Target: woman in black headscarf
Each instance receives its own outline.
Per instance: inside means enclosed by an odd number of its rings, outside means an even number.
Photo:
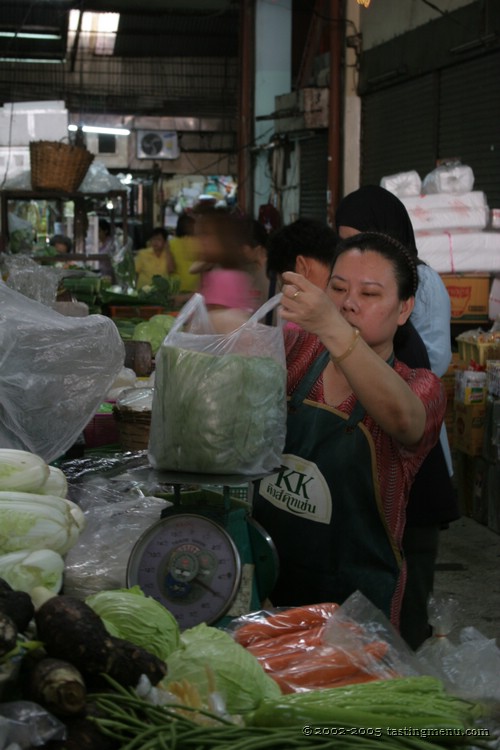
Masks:
[[[452,466],[446,431],[443,425],[441,440],[427,457],[414,481],[409,499],[403,546],[407,563],[407,581],[401,615],[401,634],[412,648],[417,648],[430,633],[427,615],[427,600],[433,589],[435,563],[438,549],[439,531],[459,516],[457,501],[451,478]],[[439,377],[445,373],[451,358],[450,313],[449,295],[438,273],[417,258],[419,282],[415,305],[404,339],[394,339],[395,356],[412,368],[431,368]],[[379,186],[364,186],[346,196],[340,203],[336,212],[336,229],[342,239],[366,231],[379,231],[395,237],[413,253],[418,256],[414,232],[409,215],[403,203],[393,194]]]

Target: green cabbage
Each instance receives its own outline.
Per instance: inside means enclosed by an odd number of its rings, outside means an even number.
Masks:
[[[286,427],[286,369],[270,357],[229,354],[219,356],[163,345],[156,356],[156,383],[153,401],[149,456],[155,468],[189,472],[231,474],[253,474],[273,471],[280,465]]]
[[[181,633],[181,647],[170,655],[167,661],[167,677],[162,681],[162,685],[167,687],[172,682],[186,680],[197,687],[201,698],[207,703],[209,694],[214,688],[208,683],[214,678],[216,692],[220,693],[225,702],[228,713],[239,714],[251,711],[263,701],[279,698],[281,692],[276,682],[266,674],[256,658],[224,631],[202,623]]]
[[[157,352],[166,335],[164,328],[159,322],[153,322],[151,320],[138,323],[135,327],[132,336],[132,341],[145,341],[151,344],[153,355]]]
[[[127,640],[136,645],[144,648],[164,661],[179,646],[179,626],[173,615],[159,602],[151,597],[145,596],[139,586],[134,586],[128,589],[105,590],[86,598],[86,602],[102,619],[106,628],[110,635]]]

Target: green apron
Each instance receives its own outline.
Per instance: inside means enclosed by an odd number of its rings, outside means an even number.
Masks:
[[[313,363],[289,400],[286,443],[280,471],[261,480],[256,487],[253,514],[271,536],[277,548],[280,564],[278,581],[270,597],[274,606],[291,606],[328,601],[341,603],[358,589],[389,617],[401,566],[400,554],[385,522],[377,477],[375,449],[371,436],[361,421],[365,412],[359,401],[350,416],[326,405],[309,400],[307,396],[328,362],[329,354],[325,350]]]

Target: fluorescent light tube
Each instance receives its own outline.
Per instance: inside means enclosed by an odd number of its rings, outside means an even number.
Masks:
[[[125,136],[130,135],[131,130],[124,128],[120,128],[100,126],[89,126],[85,125],[81,128],[83,132],[90,133],[104,134],[115,135],[121,135]],[[73,132],[78,130],[78,126],[73,124],[68,126],[68,130],[73,131]]]

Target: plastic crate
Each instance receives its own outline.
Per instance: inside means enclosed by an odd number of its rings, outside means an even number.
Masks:
[[[113,319],[122,319],[139,318],[144,320],[148,320],[156,314],[164,314],[167,312],[165,308],[161,306],[142,306],[138,305],[128,306],[117,305],[109,307],[110,317]]]

